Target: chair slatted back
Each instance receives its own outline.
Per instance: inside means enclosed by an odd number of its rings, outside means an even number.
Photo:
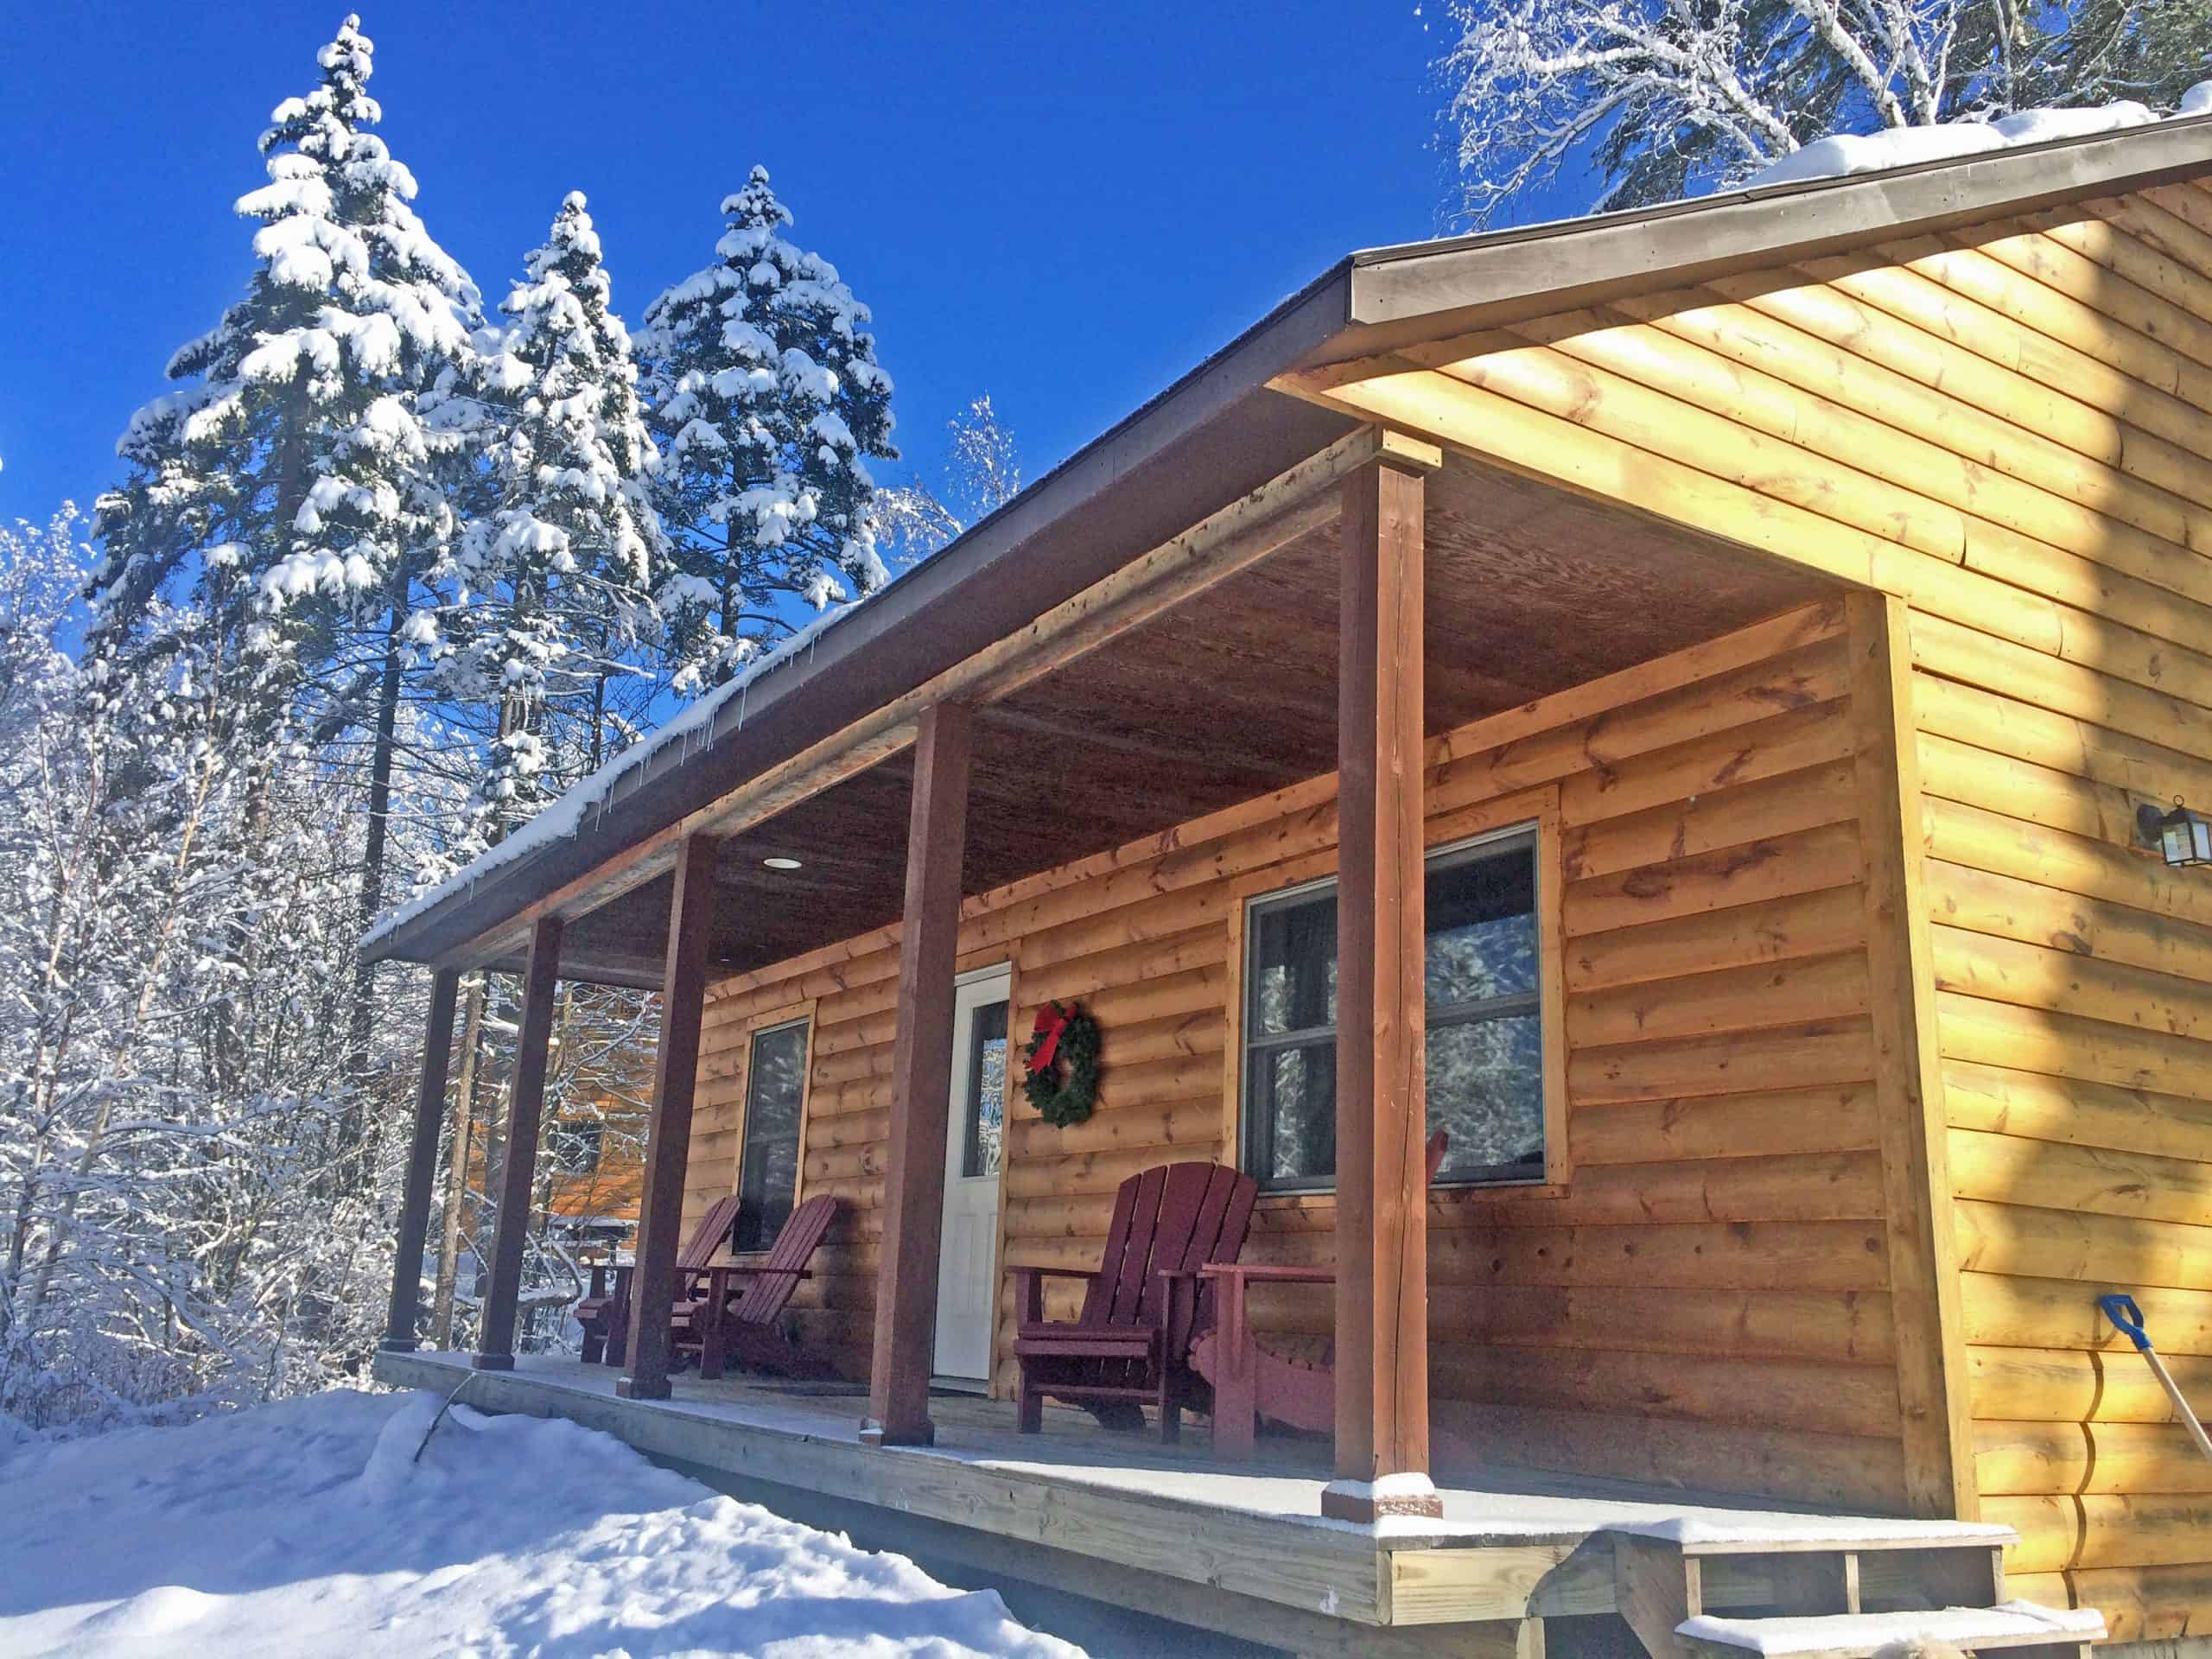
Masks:
[[[1236,1261],[1244,1243],[1258,1190],[1254,1178],[1213,1163],[1193,1161],[1155,1167],[1126,1179],[1119,1189],[1099,1274],[1090,1284],[1079,1323],[1086,1326],[1128,1326],[1150,1323],[1158,1317],[1162,1290],[1158,1275],[1162,1271]]]
[[[741,1325],[766,1325],[779,1318],[797,1287],[798,1273],[806,1269],[835,1217],[840,1200],[833,1195],[821,1195],[808,1199],[795,1209],[780,1230],[765,1265],[771,1270],[756,1274],[733,1311],[732,1318]]]
[[[731,1233],[741,1202],[737,1196],[732,1195],[715,1200],[683,1247],[677,1263],[679,1273],[704,1269],[724,1247]]]

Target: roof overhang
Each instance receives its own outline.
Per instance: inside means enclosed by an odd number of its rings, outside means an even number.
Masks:
[[[619,776],[575,833],[486,870],[372,939],[369,958],[454,963],[522,912],[990,645],[1344,435],[1348,419],[1270,389],[1274,378],[1640,291],[1688,286],[1728,271],[1810,257],[2199,175],[2212,168],[2212,117],[2199,117],[1841,179],[1807,181],[1522,229],[1360,251],[1338,263],[1196,369],[753,684],[687,741],[663,748]]]

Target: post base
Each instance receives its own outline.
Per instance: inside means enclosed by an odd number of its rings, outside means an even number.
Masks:
[[[658,1380],[624,1376],[618,1378],[614,1386],[617,1397],[627,1400],[651,1401],[670,1400],[672,1396],[672,1386],[665,1378]]]
[[[477,1353],[471,1357],[471,1367],[477,1370],[491,1370],[505,1371],[513,1370],[515,1363],[512,1355],[489,1353]]]
[[[1319,1507],[1323,1516],[1366,1525],[1387,1517],[1441,1518],[1443,1509],[1440,1497],[1425,1473],[1399,1473],[1380,1477],[1372,1481],[1338,1479],[1324,1487]]]
[[[398,1352],[412,1352],[419,1351],[420,1343],[413,1337],[396,1337],[388,1335],[380,1341],[378,1345],[380,1351]]]
[[[869,1446],[934,1446],[934,1423],[925,1417],[915,1424],[889,1427],[872,1418],[863,1418],[858,1437],[861,1445]]]

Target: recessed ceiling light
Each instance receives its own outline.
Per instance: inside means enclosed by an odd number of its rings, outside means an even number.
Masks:
[[[797,858],[785,855],[775,855],[764,858],[761,861],[765,868],[779,871],[791,871],[802,868],[802,861]]]

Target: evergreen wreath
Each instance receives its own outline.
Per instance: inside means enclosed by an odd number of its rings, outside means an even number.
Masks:
[[[1095,1109],[1102,1034],[1096,1020],[1077,1003],[1063,1005],[1056,1001],[1039,1008],[1025,1054],[1024,1095],[1050,1124],[1063,1128],[1085,1121]]]

